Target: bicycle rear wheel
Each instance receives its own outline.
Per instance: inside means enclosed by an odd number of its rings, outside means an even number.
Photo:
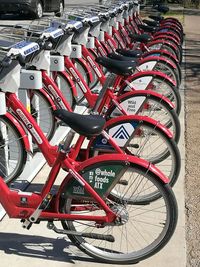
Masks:
[[[107,224],[99,228],[95,222],[78,220],[74,221],[63,221],[61,222],[64,229],[80,232],[91,233],[97,232],[104,235],[112,235],[114,238],[114,242],[109,242],[104,240],[84,238],[76,235],[68,235],[71,241],[80,249],[85,253],[103,262],[115,264],[133,264],[145,259],[153,255],[163,248],[170,239],[174,232],[177,220],[177,204],[173,192],[168,184],[164,184],[147,170],[140,169],[138,166],[130,166],[123,175],[122,179],[127,178],[130,186],[124,186],[124,190],[120,192],[113,202],[109,197],[107,203],[113,211],[122,216],[123,220],[117,223]],[[63,213],[78,213],[77,209],[79,204],[75,203],[73,198],[70,197],[66,199],[61,199],[60,211]],[[104,215],[104,212],[93,202],[88,203],[87,211],[85,209],[85,215]],[[159,192],[159,199],[152,202],[148,202],[148,194],[151,194],[151,190]],[[131,197],[132,201],[130,203],[126,200]],[[82,202],[80,206],[87,205]],[[145,195],[145,202],[143,201]]]
[[[128,115],[132,115],[137,114],[137,115],[146,116],[158,121],[170,130],[173,134],[174,140],[178,143],[180,136],[180,124],[178,116],[173,108],[162,99],[162,96],[158,97],[151,94],[144,95],[144,93],[140,93],[136,91],[133,95],[129,94],[125,94],[119,97],[118,100],[120,104],[127,113]],[[115,105],[111,105],[106,114],[106,118],[108,119],[123,115],[120,111]]]
[[[160,43],[153,44],[149,43],[151,44],[147,44],[147,46],[150,51],[152,50],[159,49],[166,50],[176,57],[180,63],[182,58],[181,53],[177,47],[177,50],[173,49],[170,45],[166,44],[163,44],[163,40],[158,40],[156,41],[160,41]]]
[[[175,82],[176,82],[177,89],[178,88],[179,88],[181,81],[180,83],[180,79],[177,72],[176,71],[176,70],[171,68],[170,65],[160,61],[159,63],[158,61],[153,69],[155,71],[161,72],[165,74]]]
[[[18,131],[14,124],[6,117],[2,115],[1,117],[0,115],[0,175],[4,180],[7,184],[15,180],[22,172],[24,168],[25,162],[26,164],[27,155],[25,147],[23,142],[23,138]]]
[[[125,152],[127,154],[139,157],[144,159],[150,162],[160,169],[169,179],[170,186],[173,186],[177,180],[180,172],[181,163],[180,154],[178,147],[174,140],[169,138],[165,133],[154,124],[149,123],[145,121],[145,117],[142,119],[135,119],[124,116],[126,119],[122,118],[119,120],[114,119],[111,123],[106,126],[106,131]],[[113,148],[109,145],[107,140],[102,136],[100,136],[93,140],[89,143],[90,155],[91,157],[95,155],[109,153],[113,153]]]
[[[164,50],[163,49],[161,53],[156,52],[156,50],[152,50],[148,52],[144,52],[143,56],[144,58],[150,56],[160,56],[166,58],[166,59],[171,61],[176,67],[175,71],[177,75],[177,76],[179,79],[180,82],[182,78],[182,74],[181,69],[179,64],[172,55],[173,54],[168,53],[168,52]]]
[[[133,88],[141,90],[151,90],[163,95],[169,99],[174,105],[176,112],[179,116],[181,108],[181,99],[180,94],[177,88],[174,87],[168,80],[163,77],[156,75],[152,76],[147,74],[140,74],[142,75],[138,78],[131,77],[126,80],[124,80],[124,84],[122,85],[121,90],[125,91],[129,91],[134,89]]]

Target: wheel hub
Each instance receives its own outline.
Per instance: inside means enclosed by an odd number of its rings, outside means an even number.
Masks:
[[[117,205],[119,206],[113,206],[112,208],[113,212],[116,212],[114,213],[118,216],[117,217],[115,221],[115,225],[123,225],[128,222],[129,216],[129,214],[125,206],[121,205]]]

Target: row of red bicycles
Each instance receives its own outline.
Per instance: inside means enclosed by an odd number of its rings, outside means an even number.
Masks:
[[[181,130],[178,116],[181,109],[181,101],[180,94],[183,29],[179,21],[174,18],[164,18],[159,14],[168,12],[167,6],[159,5],[148,19],[142,19],[138,1],[115,1],[102,5],[82,6],[68,9],[62,18],[51,18],[35,21],[29,25],[21,24],[13,26],[0,26],[0,55],[1,59],[0,80],[0,99],[1,103],[0,114],[0,202],[10,218],[21,219],[23,228],[30,229],[32,225],[46,220],[48,228],[60,234],[66,234],[74,245],[90,256],[100,261],[115,264],[129,264],[136,263],[153,255],[165,246],[175,231],[178,215],[176,199],[172,189],[178,178],[181,166],[181,160],[178,145]],[[43,154],[51,170],[40,192],[27,192],[11,187],[25,168],[28,155],[39,152]],[[50,143],[59,127],[71,128],[63,141],[55,146]],[[61,169],[66,172],[66,176],[56,190],[54,185]],[[28,100],[28,105],[24,105],[22,90]],[[80,106],[84,108],[84,114],[79,114]],[[56,226],[55,221],[61,222],[60,227]]]

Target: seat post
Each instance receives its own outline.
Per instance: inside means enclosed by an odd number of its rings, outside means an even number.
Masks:
[[[70,130],[63,143],[62,144],[62,149],[65,151],[67,151],[69,148],[75,135],[76,134],[74,130],[70,129]]]
[[[92,110],[91,109],[91,113],[97,113],[102,100],[106,93],[107,89],[113,86],[117,75],[113,73],[110,73],[107,77],[103,86],[99,94],[96,102]]]

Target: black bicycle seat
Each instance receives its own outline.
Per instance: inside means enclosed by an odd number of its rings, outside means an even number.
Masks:
[[[112,59],[105,57],[97,57],[96,60],[96,62],[108,69],[109,72],[114,73],[118,75],[127,76],[131,75],[135,71],[136,67],[137,64],[131,60],[129,61],[124,61]]]
[[[159,5],[153,8],[157,9],[160,13],[161,12],[164,13],[164,14],[168,12],[169,11],[169,7],[165,5]]]
[[[137,58],[141,57],[143,53],[142,51],[138,49],[139,50],[134,50],[120,49],[116,49],[116,52],[124,56],[129,57]]]
[[[163,20],[165,18],[163,16],[155,15],[151,15],[148,17],[154,20],[159,22]]]
[[[152,40],[151,36],[147,34],[130,34],[129,37],[130,35],[131,41],[137,42],[146,43],[147,43]]]
[[[149,32],[152,33],[156,31],[157,29],[157,27],[154,27],[142,24],[138,24],[138,28],[139,28],[145,31],[145,32]]]
[[[91,137],[99,135],[102,131],[104,127],[106,121],[105,120],[102,116],[98,115],[83,115],[67,111],[67,110],[62,109],[58,109],[58,110],[53,111],[54,115],[58,118],[65,123],[76,132],[81,135],[88,137]]]
[[[143,22],[149,26],[155,27],[159,27],[159,22],[157,21],[150,20],[144,19]]]
[[[108,56],[109,58],[123,61],[127,61],[135,63],[137,63],[137,59],[134,57],[126,56],[119,54],[113,52],[113,53],[108,54]]]

